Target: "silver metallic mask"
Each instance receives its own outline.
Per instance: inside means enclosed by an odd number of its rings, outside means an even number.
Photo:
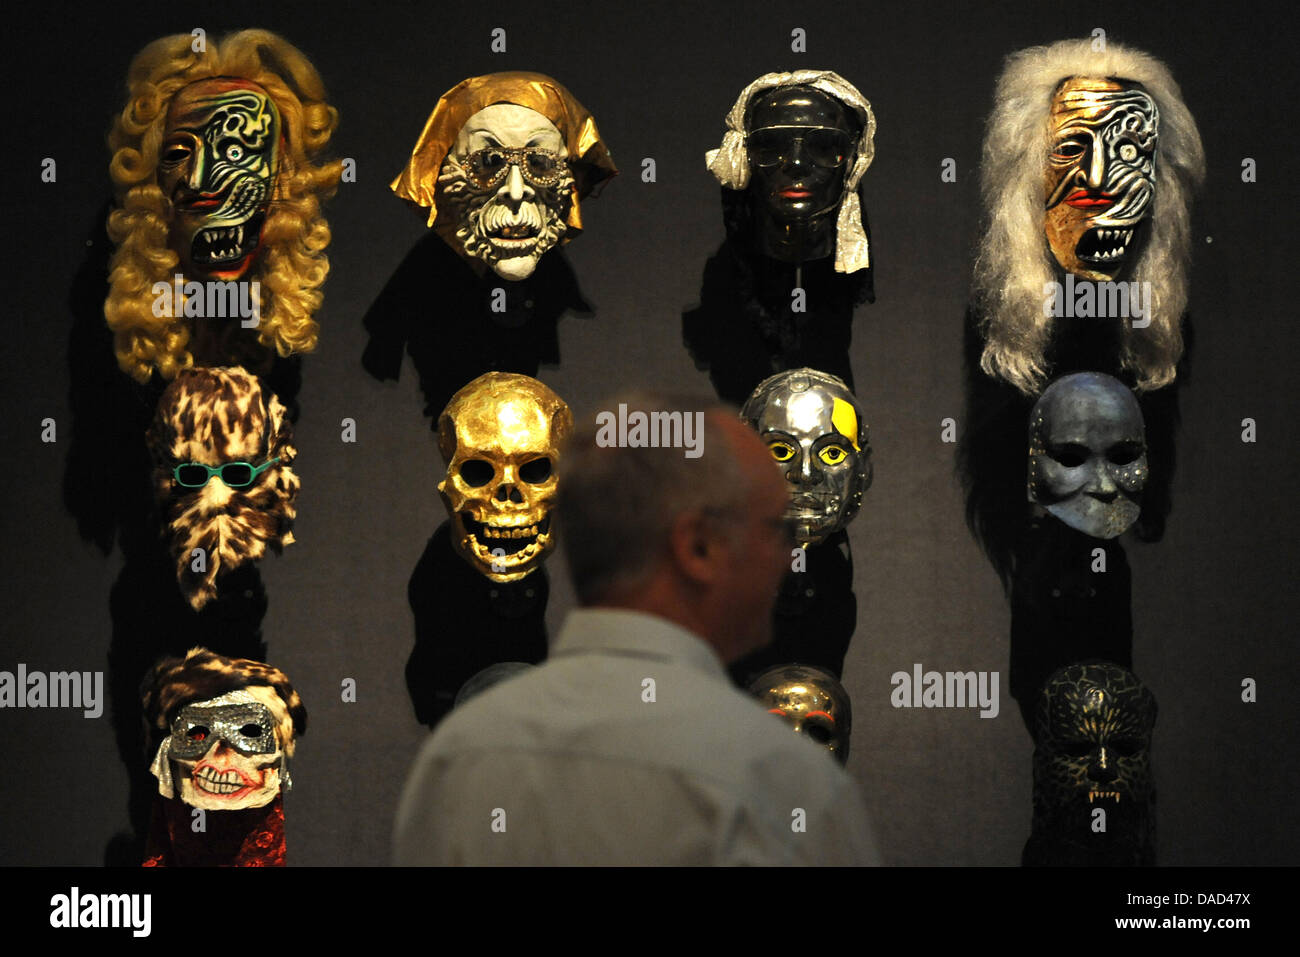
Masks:
[[[1112,539],[1127,530],[1140,515],[1140,497],[1148,479],[1144,419],[1132,391],[1111,376],[1087,371],[1060,378],[1047,388],[1032,410],[1029,429],[1029,498],[1066,524],[1095,538]]]
[[[795,537],[800,545],[817,544],[844,528],[859,510],[864,492],[871,484],[873,474],[867,424],[854,396],[840,378],[807,367],[777,374],[761,382],[744,404],[740,416],[758,431],[786,481],[791,500],[785,516],[795,527]]]

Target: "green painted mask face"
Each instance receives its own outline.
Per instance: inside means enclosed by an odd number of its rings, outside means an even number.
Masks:
[[[186,274],[226,280],[241,278],[248,270],[261,245],[261,236],[272,197],[280,153],[281,121],[276,107],[263,88],[247,81],[230,78],[215,78],[194,83],[182,88],[172,101],[159,159],[158,182],[172,208],[170,241]]]

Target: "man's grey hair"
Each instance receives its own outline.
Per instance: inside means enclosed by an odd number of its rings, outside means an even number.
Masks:
[[[672,524],[681,513],[696,510],[734,512],[744,508],[753,482],[736,460],[732,438],[724,431],[723,419],[738,419],[737,410],[711,399],[643,392],[615,396],[600,407],[616,416],[620,403],[630,412],[672,411],[692,416],[703,412],[702,446],[698,457],[687,457],[681,447],[626,447],[597,445],[596,414],[581,422],[559,461],[557,516],[561,543],[579,601],[585,605],[598,601],[615,586],[638,582],[652,573],[667,553]]]

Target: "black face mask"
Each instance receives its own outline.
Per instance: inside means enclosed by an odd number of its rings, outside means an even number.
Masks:
[[[831,97],[811,87],[795,86],[777,88],[758,97],[751,108],[747,124],[747,143],[751,172],[750,190],[757,212],[783,226],[800,226],[835,212],[843,196],[845,180],[854,158],[860,132],[848,109]]]

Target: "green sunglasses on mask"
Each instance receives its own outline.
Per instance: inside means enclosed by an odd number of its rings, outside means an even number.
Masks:
[[[217,475],[229,488],[245,488],[251,485],[263,471],[281,460],[278,456],[259,466],[255,466],[246,462],[229,462],[215,467],[195,462],[183,463],[175,466],[172,473],[176,482],[183,487],[191,489],[203,488],[213,475]]]

